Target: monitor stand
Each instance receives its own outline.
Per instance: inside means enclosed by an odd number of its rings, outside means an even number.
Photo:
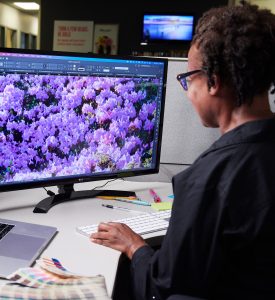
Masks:
[[[35,207],[33,211],[35,213],[47,213],[50,208],[60,203],[73,200],[87,198],[93,198],[98,196],[102,196],[125,197],[136,197],[136,193],[131,191],[113,190],[91,190],[75,191],[72,184],[58,186],[58,193],[52,196],[46,198],[40,201]]]

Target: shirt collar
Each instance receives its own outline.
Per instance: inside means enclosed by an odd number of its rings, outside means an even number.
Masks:
[[[229,131],[221,136],[217,141],[213,143],[211,147],[202,154],[201,157],[212,151],[231,145],[244,143],[248,143],[266,141],[275,141],[275,116],[273,118],[248,122],[241,125]]]

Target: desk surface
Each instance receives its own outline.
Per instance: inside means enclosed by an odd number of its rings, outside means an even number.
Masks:
[[[32,189],[10,192],[0,193],[0,217],[13,220],[23,221],[54,226],[58,228],[58,233],[40,256],[54,257],[58,258],[66,268],[73,272],[79,273],[85,275],[93,275],[102,274],[105,278],[109,295],[111,295],[113,287],[120,252],[101,246],[91,243],[88,238],[77,233],[75,227],[83,225],[88,225],[104,221],[109,221],[135,215],[133,213],[105,208],[100,204],[107,203],[117,205],[143,211],[153,211],[151,207],[141,206],[120,202],[116,202],[112,200],[90,199],[77,200],[59,204],[51,208],[47,214],[36,214],[32,212],[35,205],[47,195],[43,188]],[[167,196],[172,193],[172,186],[170,183],[144,182],[133,182],[118,180],[107,184],[103,189],[109,189],[132,190],[142,199],[152,202],[148,189],[153,187],[164,200],[170,200]],[[79,184],[75,185],[75,190],[91,189],[97,186],[101,186],[105,182],[100,181],[96,182]],[[56,188],[48,188],[55,192]],[[144,237],[151,237],[153,234]],[[165,232],[161,232],[157,234],[162,234]]]

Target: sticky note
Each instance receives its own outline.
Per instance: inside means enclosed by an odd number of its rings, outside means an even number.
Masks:
[[[153,203],[152,202],[151,207],[154,209],[158,211],[163,210],[170,210],[172,207],[172,202],[161,202],[159,203]]]

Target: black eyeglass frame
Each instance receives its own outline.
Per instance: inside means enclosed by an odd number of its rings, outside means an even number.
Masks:
[[[206,70],[202,69],[198,69],[188,72],[178,74],[176,78],[177,78],[177,79],[180,83],[184,90],[186,91],[188,90],[188,86],[186,78],[190,76],[199,72],[203,72]]]

